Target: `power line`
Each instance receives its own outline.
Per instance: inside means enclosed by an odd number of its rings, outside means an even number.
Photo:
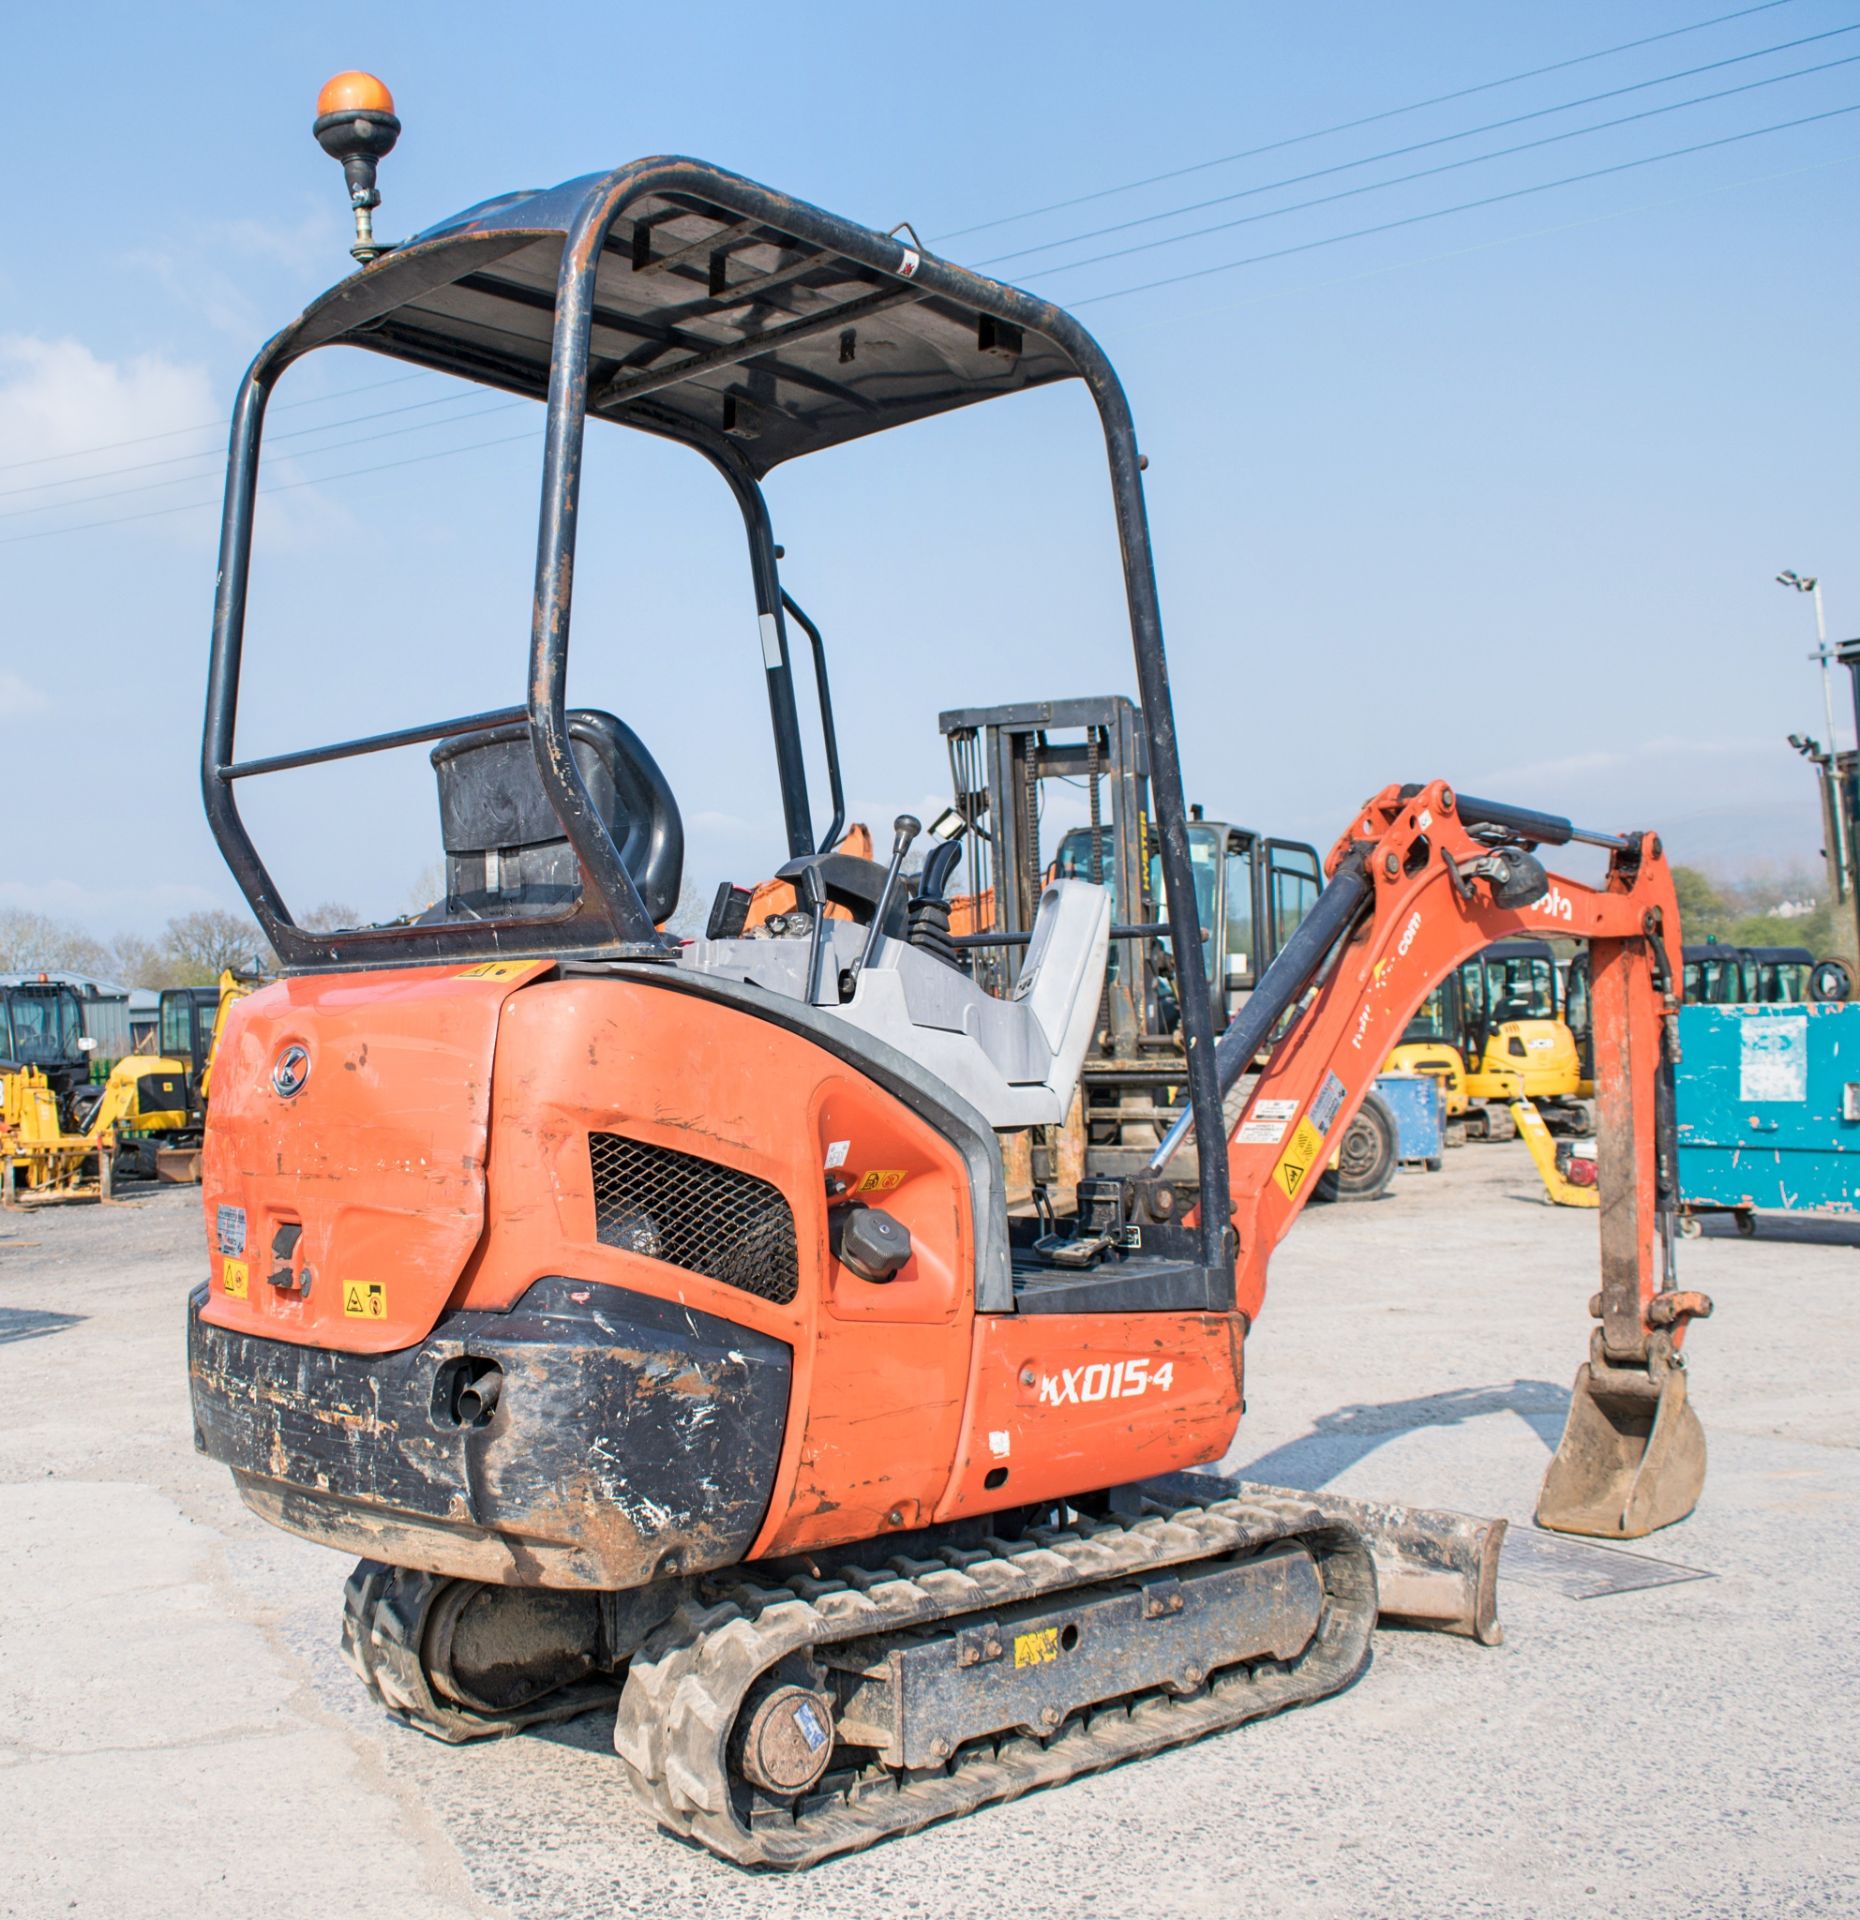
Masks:
[[[163,440],[192,433],[223,430],[231,424],[229,416],[215,421],[69,450],[63,453],[36,456],[23,460],[0,463],[0,473]],[[419,370],[301,400],[276,404],[269,408],[270,412],[294,410],[417,379],[433,377],[429,371]]]
[[[1458,259],[1535,239],[1558,236],[1602,223],[1652,212],[1757,185],[1764,185],[1860,161],[1860,149],[1816,161],[1699,187],[1655,199],[1610,208],[1571,219],[1495,236],[1423,255],[1388,262],[1299,286],[1277,288],[1240,303],[1243,308],[1361,283],[1369,279]]]
[[[1330,136],[1606,58],[1774,9],[1794,0],[1762,0],[1759,4],[1645,37],[1326,127],[1287,137],[1254,148],[1188,165],[933,236],[936,244],[1048,214]]]
[[[984,269],[1075,244],[1361,168],[1645,90],[1859,31],[1858,23],[1661,76],[1356,159],[1258,185],[984,259],[974,264]],[[1772,76],[1778,80],[1800,75]],[[1724,97],[1711,94],[1700,99]]]
[[[1851,105],[1706,141],[1629,160],[1548,181],[1541,182],[1447,207],[1434,209],[1355,230],[1281,248],[1144,283],[1109,290],[1071,303],[1081,307],[1232,271],[1249,265],[1260,264],[1427,222],[1457,213],[1475,210],[1567,186],[1610,176],[1665,161],[1740,143],[1744,141],[1841,117],[1860,110],[1860,102]],[[1860,60],[1858,55],[1803,70],[1799,73],[1777,76],[1695,100],[1674,103],[1615,121],[1602,123],[1590,128],[1578,129],[1489,155],[1476,156],[1442,167],[1430,169],[1402,178],[1415,179],[1493,158],[1498,158],[1590,132],[1698,104],[1703,100],[1715,99],[1793,78]],[[419,464],[487,448],[511,444],[535,437],[535,429],[523,433],[439,450],[394,461],[375,463],[359,468],[261,487],[256,491],[266,494],[297,489]],[[127,515],[122,515],[0,538],[0,546],[63,534],[129,524],[152,518],[165,517],[180,513],[205,510],[218,504],[217,500],[209,499]],[[392,429],[382,434],[363,436],[351,441],[338,442],[326,447],[303,450],[312,453],[335,451],[342,447],[364,444],[409,433],[430,430],[434,426],[447,426],[459,419],[477,418],[480,414],[507,410],[527,403],[520,400],[502,402],[448,420]],[[408,407],[370,415],[357,416],[351,421],[327,423],[322,427],[299,430],[303,433],[334,430],[338,426],[360,423],[370,419],[388,417],[390,413],[416,410]],[[182,479],[206,477],[195,475],[123,490],[95,498],[108,499],[182,483]],[[1302,204],[1310,206],[1372,190],[1367,186]],[[1102,259],[1115,258],[1173,242],[1160,241],[1106,255]],[[384,382],[370,383],[370,387],[397,384],[402,380],[430,376],[417,374],[400,376]],[[18,517],[51,509],[41,507],[18,510],[0,517]],[[1200,231],[1204,233],[1224,230],[1230,226],[1248,223],[1237,220]],[[68,506],[93,504],[91,499],[62,503]],[[1081,261],[1066,264],[1076,266],[1098,263],[1094,261]],[[1394,185],[1404,183],[1400,180],[1377,183],[1375,185]],[[1273,210],[1277,212],[1299,211],[1301,207]],[[1174,237],[1181,240],[1200,236],[1192,234]],[[1265,214],[1248,217],[1254,219],[1273,217]],[[168,462],[153,462],[146,465],[172,464]],[[364,391],[370,388],[357,388],[344,391]],[[119,471],[135,471],[139,468],[126,468]],[[313,404],[317,402],[301,402],[296,405]],[[146,435],[144,439],[163,437]],[[93,480],[105,475],[92,475]],[[331,394],[324,399],[339,397]],[[1557,227],[1547,231],[1562,231]],[[289,434],[280,438],[297,437]],[[465,397],[457,394],[449,398]],[[1580,225],[1587,222],[1570,223]]]
[[[1650,109],[1497,150],[1328,194],[1061,264],[1044,270],[1048,275],[1076,270],[1218,233],[1481,164],[1755,90],[1792,79],[1827,71],[1860,61],[1858,54],[1831,62]]]
[[[525,432],[331,474],[257,488],[259,495],[272,494],[371,474],[540,437],[542,429],[536,428]],[[216,498],[142,512],[0,538],[0,545],[12,544],[183,513],[213,509],[221,504]]]
[[[0,491],[0,499],[16,497],[20,494],[47,491],[53,488],[86,485],[127,474],[204,460],[223,461],[223,453],[216,447],[181,456],[173,456],[112,468],[99,469],[89,474],[53,481],[36,483]],[[264,442],[268,446],[281,442],[393,417],[408,412],[457,403],[461,399],[475,397],[475,389],[465,387],[456,392],[425,401],[384,409],[279,434],[267,434]],[[158,486],[177,484],[204,476],[184,475],[168,481],[149,484]],[[39,508],[12,510],[33,512],[51,510],[58,505],[79,503],[66,501]],[[11,513],[0,513],[0,518],[11,517]],[[326,449],[305,449],[312,453]]]
[[[1082,307],[1182,283],[1403,228],[1673,159],[1860,112],[1860,102],[1855,104],[1679,148],[1449,206],[1147,282],[1119,288],[1068,303],[1072,308]]]
[[[523,398],[500,401],[439,420],[393,428],[316,448],[298,450],[297,457],[316,455],[411,434],[447,428],[467,420],[532,404]],[[64,501],[0,511],[0,520],[68,510],[174,486],[196,483],[210,476],[199,474],[189,474]],[[385,413],[374,418],[389,417]]]

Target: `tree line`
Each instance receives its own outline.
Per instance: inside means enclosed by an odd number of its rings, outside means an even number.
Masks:
[[[1801,872],[1756,875],[1734,880],[1719,880],[1694,867],[1676,866],[1672,870],[1686,945],[1696,945],[1711,940],[1741,946],[1793,946],[1807,949],[1816,959],[1837,957],[1856,962],[1854,930],[1851,913],[1827,897],[1826,883]],[[1779,905],[1814,901],[1807,912],[1778,914]]]
[[[154,936],[131,932],[101,938],[72,923],[22,908],[0,908],[0,973],[67,972],[122,986],[153,989],[214,984],[225,969],[241,973],[274,971],[277,960],[258,925],[247,916],[213,907],[173,915]],[[341,903],[327,901],[301,920],[313,931],[355,925],[355,910]]]

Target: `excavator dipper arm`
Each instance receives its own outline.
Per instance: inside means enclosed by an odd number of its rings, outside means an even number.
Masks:
[[[1589,1304],[1598,1325],[1573,1395],[1567,1429],[1545,1480],[1537,1517],[1546,1526],[1608,1536],[1636,1536],[1683,1517],[1696,1502],[1704,1471],[1704,1435],[1686,1401],[1681,1347],[1688,1320],[1710,1313],[1710,1301],[1674,1286],[1674,1171],[1671,1068],[1679,989],[1670,957],[1680,952],[1679,916],[1670,873],[1657,837],[1591,835],[1556,817],[1464,799],[1440,781],[1420,787],[1389,786],[1368,802],[1328,858],[1329,887],[1216,1048],[1223,1092],[1232,1088],[1268,1043],[1271,1051],[1227,1141],[1237,1244],[1236,1307],[1251,1320],[1263,1307],[1270,1254],[1296,1217],[1391,1049],[1434,985],[1494,939],[1554,933],[1589,941],[1593,968],[1602,1287]],[[1600,888],[1544,871],[1532,848],[1575,838],[1607,845],[1611,863]],[[1157,1150],[1150,1175],[1159,1180],[1188,1127],[1184,1119]]]

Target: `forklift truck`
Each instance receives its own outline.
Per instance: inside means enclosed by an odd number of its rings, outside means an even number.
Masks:
[[[1037,1207],[1052,1185],[1138,1172],[1175,1116],[1184,1060],[1177,959],[1163,905],[1166,899],[1160,855],[1151,833],[1148,765],[1141,711],[1123,695],[947,710],[938,719],[948,750],[956,812],[965,824],[968,871],[954,943],[992,993],[1012,994],[1045,889],[1056,880],[1082,880],[1105,888],[1114,920],[1103,1005],[1082,1066],[1077,1108],[1060,1127],[1040,1129],[1031,1141],[1027,1180]],[[1201,938],[1201,968],[1217,1028],[1226,1029],[1316,902],[1324,881],[1316,848],[1207,817],[1192,803],[1186,833]],[[1395,1116],[1372,1089],[1319,1179],[1316,1198],[1368,1200],[1385,1191],[1398,1164]],[[1042,835],[1043,825],[1061,797],[1086,819]],[[1185,1200],[1196,1176],[1192,1146],[1176,1164]],[[1248,1077],[1230,1098],[1242,1103],[1253,1082]]]

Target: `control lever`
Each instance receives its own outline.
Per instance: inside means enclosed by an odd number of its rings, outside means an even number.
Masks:
[[[820,952],[824,939],[827,901],[824,884],[817,864],[810,862],[805,864],[795,878],[797,897],[803,898],[811,914],[811,923],[805,973],[803,996],[805,1003],[811,1007],[818,1004],[817,991]]]
[[[847,999],[856,988],[859,976],[872,959],[884,934],[884,927],[900,878],[904,860],[922,830],[921,822],[914,816],[901,813],[894,822],[894,845],[863,950],[848,972],[847,990],[841,997]]]

